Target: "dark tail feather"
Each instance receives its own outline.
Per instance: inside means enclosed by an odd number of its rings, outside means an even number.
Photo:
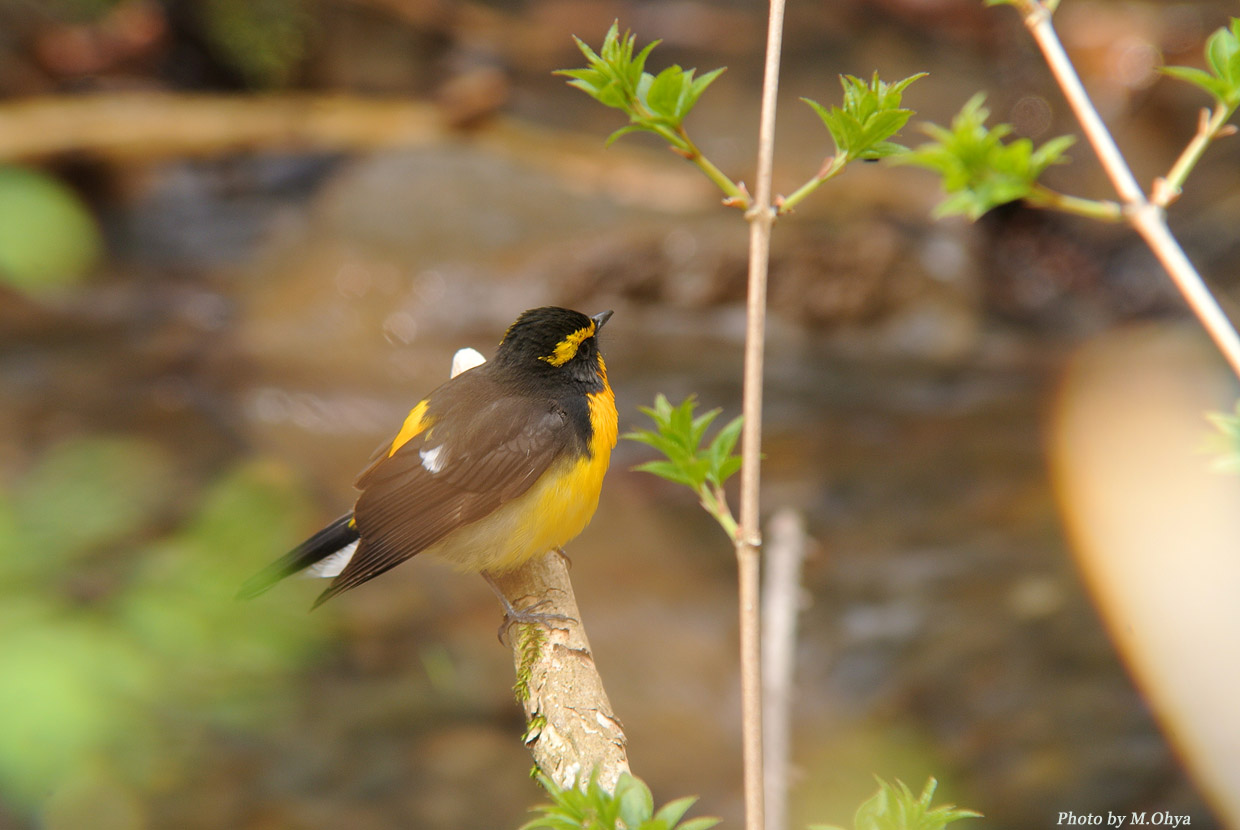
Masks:
[[[359,532],[350,524],[353,518],[351,513],[343,516],[315,534],[293,550],[271,564],[245,582],[236,595],[238,599],[249,599],[260,595],[279,581],[316,563],[358,540]]]

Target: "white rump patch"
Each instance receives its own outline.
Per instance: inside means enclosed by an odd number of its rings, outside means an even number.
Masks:
[[[307,577],[324,578],[332,578],[338,576],[345,568],[357,550],[359,542],[355,541],[307,568],[304,572]]]
[[[421,450],[419,454],[422,460],[422,466],[429,472],[433,474],[440,472],[443,468],[447,458],[445,451],[445,445],[442,444],[434,448]]]

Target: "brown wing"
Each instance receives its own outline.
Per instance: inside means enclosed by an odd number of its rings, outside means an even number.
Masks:
[[[360,476],[356,485],[362,490],[354,509],[354,520],[360,535],[359,547],[344,570],[317,601],[321,601],[373,578],[432,545],[456,529],[485,517],[504,503],[522,495],[575,440],[568,414],[551,400],[509,395],[494,398],[488,406],[478,407],[476,401],[492,399],[497,389],[486,377],[475,377],[465,384],[447,384],[431,396],[428,411],[433,426],[404,443],[392,456],[375,460]]]

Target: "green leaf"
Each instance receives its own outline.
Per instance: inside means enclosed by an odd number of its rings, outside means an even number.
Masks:
[[[829,132],[838,152],[842,152],[841,148],[848,146],[850,142],[842,122],[843,116],[841,111],[837,116],[837,111],[829,110],[814,100],[802,97],[801,100],[813,109]]]
[[[828,108],[808,98],[801,99],[812,108],[826,127],[836,147],[836,155],[848,161],[884,157],[905,151],[903,146],[886,141],[906,125],[913,112],[900,107],[903,91],[926,73],[920,73],[891,84],[882,81],[875,72],[869,83],[852,75],[839,76],[843,92],[842,106]]]
[[[701,441],[710,425],[721,412],[721,409],[717,408],[708,411],[697,417],[692,419],[689,429],[689,437],[688,446],[693,447],[700,445]]]
[[[644,72],[644,66],[649,55],[656,46],[660,44],[662,40],[655,40],[650,43],[634,58],[629,59],[628,70],[628,77],[631,84],[634,88],[642,77],[649,74]],[[627,54],[631,55],[633,45],[635,41],[635,36],[629,36],[625,33],[628,38]]]
[[[645,96],[647,105],[654,113],[675,119],[684,84],[684,74],[680,67],[674,65],[665,69],[654,77]]]
[[[722,73],[726,71],[726,67],[720,67],[705,73],[701,77],[693,79],[693,69],[687,73],[691,81],[686,95],[682,103],[681,119],[696,105],[698,100],[705,91]]]
[[[870,150],[865,154],[864,158],[869,159],[879,159],[886,158],[906,153],[910,150],[904,145],[887,141],[882,141],[871,146]]]
[[[720,486],[740,467],[740,459],[731,454],[740,436],[743,423],[742,416],[737,416],[719,431],[709,446],[710,468],[710,473],[708,477],[716,486]],[[735,461],[735,468],[731,465]]]
[[[1223,81],[1202,70],[1190,67],[1177,67],[1162,67],[1161,72],[1170,77],[1196,85],[1217,100],[1226,101],[1229,86]]]
[[[678,437],[685,446],[692,447],[697,444],[693,439],[693,411],[696,406],[696,400],[691,396],[672,409],[668,421],[668,432]]]
[[[675,64],[654,75],[645,71],[647,59],[659,41],[650,42],[634,56],[636,36],[627,31],[621,34],[616,21],[612,23],[597,54],[579,38],[573,38],[589,66],[579,69],[560,69],[554,73],[570,78],[569,85],[581,90],[607,106],[624,111],[629,116],[630,125],[612,133],[607,140],[608,145],[624,135],[638,131],[653,132],[681,151],[691,147],[681,131],[681,123],[705,90],[723,70],[718,68],[695,80],[693,69],[685,70]]]
[[[653,798],[649,789],[640,779],[626,773],[621,775],[615,787],[614,798],[618,805],[617,817],[628,827],[638,827],[651,818],[654,809]]]
[[[691,797],[671,802],[655,813],[653,800],[649,788],[639,779],[627,773],[621,775],[612,793],[599,786],[596,772],[583,790],[573,786],[561,789],[543,774],[535,776],[553,802],[533,808],[539,815],[522,826],[520,830],[653,830],[707,830],[719,822],[715,818],[698,818],[682,824],[677,823],[696,799]]]
[[[574,35],[573,34],[572,38],[579,49],[592,67],[603,63],[602,58],[596,53],[591,48],[586,42]],[[617,29],[617,23],[613,23],[605,38],[605,43],[612,38]],[[556,70],[556,74],[567,74],[572,71],[580,71],[578,70]]]
[[[670,827],[674,827],[698,799],[694,796],[687,796],[668,803],[655,814],[654,818],[665,823]]]
[[[887,87],[886,93],[888,100],[892,105],[897,106],[901,103],[901,97],[896,97],[892,102],[889,96],[902,96],[903,92],[914,82],[928,76],[928,72],[920,72],[890,84]]]
[[[1230,29],[1223,27],[1215,31],[1206,42],[1205,57],[1210,72],[1190,67],[1163,67],[1161,71],[1168,76],[1187,82],[1199,87],[1229,109],[1233,109],[1240,105],[1240,18],[1231,18]]]
[[[633,471],[650,473],[675,483],[683,484],[692,488],[698,487],[698,482],[681,466],[669,461],[650,461],[633,467]]]
[[[1066,160],[1064,152],[1075,140],[1069,136],[1055,138],[1035,150],[1031,141],[1025,138],[1004,142],[1012,130],[1011,125],[999,124],[990,129],[984,125],[990,113],[984,105],[984,95],[979,93],[971,98],[954,118],[950,130],[930,123],[924,130],[933,140],[893,159],[898,163],[921,166],[939,173],[947,197],[936,210],[937,215],[963,214],[975,219],[997,206],[1030,196],[1045,168]]]
[[[934,778],[930,778],[919,796],[914,796],[904,783],[897,780],[895,786],[877,777],[879,790],[859,807],[854,818],[854,830],[942,830],[946,825],[965,818],[981,817],[977,812],[956,808],[952,805],[931,806],[937,783]],[[843,830],[835,826],[814,825],[809,830]]]
[[[605,141],[605,146],[609,147],[617,140],[623,136],[631,133],[643,131],[645,128],[639,125],[634,125],[630,124],[611,133]]]
[[[1052,138],[1034,151],[1029,158],[1030,168],[1040,173],[1050,166],[1061,162],[1067,149],[1075,143],[1075,137],[1066,135]],[[1028,146],[1032,146],[1031,141]]]
[[[1232,33],[1226,29],[1220,28],[1213,33],[1207,42],[1205,51],[1208,64],[1216,75],[1229,82],[1234,82],[1233,65],[1233,60],[1240,51],[1240,44]]]
[[[674,408],[661,393],[656,398],[654,406],[639,408],[655,422],[655,430],[644,429],[626,433],[623,438],[645,444],[663,454],[664,458],[644,463],[634,468],[689,487],[696,493],[703,504],[726,529],[733,523],[719,488],[740,469],[742,459],[732,454],[744,421],[738,416],[722,428],[710,442],[703,446],[705,435],[721,410],[714,409],[695,416],[696,399],[691,395]]]
[[[676,826],[675,830],[709,830],[717,826],[721,823],[720,819],[709,817],[700,817]]]

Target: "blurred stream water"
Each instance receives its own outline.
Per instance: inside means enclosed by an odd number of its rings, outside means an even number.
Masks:
[[[740,327],[736,216],[665,218],[595,196],[560,192],[548,178],[465,149],[306,164],[287,194],[265,203],[243,235],[211,165],[173,168],[110,225],[119,237],[144,239],[156,216],[180,215],[180,200],[208,202],[167,239],[58,309],[19,308],[0,358],[9,511],[40,502],[43,526],[21,520],[5,566],[36,604],[13,627],[52,617],[89,626],[118,652],[105,676],[120,696],[74,703],[99,733],[49,754],[52,827],[111,803],[117,827],[512,827],[537,794],[527,785],[507,653],[491,639],[497,611],[481,583],[418,560],[310,615],[304,610],[317,588],[293,582],[250,604],[232,605],[230,586],[350,504],[352,476],[420,396],[441,381],[456,347],[490,348],[519,309],[551,303],[617,311],[603,342],[624,428],[640,425],[638,409],[660,392],[739,412]],[[971,231],[908,229],[878,212],[841,226],[781,229],[768,360],[764,503],[804,510],[817,551],[808,564],[798,677],[793,821],[843,820],[871,788],[871,772],[917,784],[934,773],[946,798],[984,811],[994,827],[1043,828],[1059,810],[1169,810],[1214,827],[1117,660],[1068,556],[1046,471],[1043,420],[1073,338],[999,325],[980,310]],[[734,821],[740,812],[733,572],[730,547],[685,493],[628,469],[646,457],[639,445],[620,443],[596,521],[571,550],[580,603],[613,701],[628,730],[634,767],[663,798],[699,792],[705,809]],[[139,500],[116,528],[106,518],[32,578],[20,562],[74,510],[101,503],[115,510]],[[177,273],[170,250],[217,250],[213,266]],[[226,241],[178,242],[178,234],[222,228]],[[35,690],[93,681],[89,666]],[[73,448],[102,436],[125,436],[113,450]],[[490,182],[513,184],[517,203],[501,202]],[[222,255],[243,237],[253,249],[247,257]],[[20,805],[1,826],[23,827]],[[111,734],[107,722],[133,724],[125,735]]]

